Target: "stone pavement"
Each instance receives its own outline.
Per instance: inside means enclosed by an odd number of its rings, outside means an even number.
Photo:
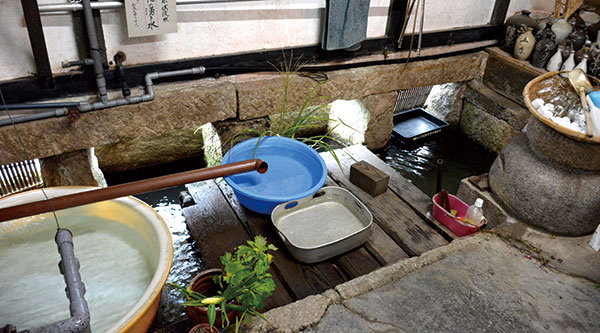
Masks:
[[[540,331],[563,332],[600,332],[600,285],[587,279],[579,277],[542,265],[545,257],[539,257],[535,247],[492,233],[481,233],[475,236],[456,240],[446,246],[429,251],[420,256],[401,261],[340,285],[320,295],[315,295],[265,313],[269,323],[256,318],[248,327],[251,332],[268,332],[272,331],[289,332],[303,331],[332,332],[404,331],[411,332],[474,332],[486,331],[497,332],[531,332]],[[600,254],[582,245],[580,251],[587,252],[586,260],[593,258],[592,262],[579,264],[592,266],[591,271],[599,272],[598,261]]]

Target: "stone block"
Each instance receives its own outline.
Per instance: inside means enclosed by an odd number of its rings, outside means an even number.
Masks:
[[[383,93],[385,94],[372,95],[361,98],[359,101],[368,112],[368,120],[364,134],[364,144],[371,150],[376,150],[384,148],[390,141],[393,128],[393,118],[394,108],[397,96],[396,92]]]
[[[484,52],[473,53],[430,60],[412,62],[407,65],[403,63],[363,67],[326,72],[328,80],[317,88],[313,105],[323,105],[339,99],[348,100],[400,90],[452,82],[462,82],[471,80],[477,77],[481,66],[488,55]],[[280,112],[284,93],[283,79],[280,75],[251,74],[237,76],[233,81],[238,92],[239,108],[239,119],[244,120],[262,117]],[[303,105],[313,88],[317,87],[318,83],[311,79],[305,77],[293,76],[290,81],[286,103],[289,110],[298,110]]]
[[[587,170],[600,170],[600,144],[579,141],[568,137],[564,135],[544,124],[536,118],[531,116],[526,133],[530,147],[541,159],[548,160],[566,167]]]
[[[268,332],[272,331],[283,332],[297,332],[319,322],[325,313],[330,303],[328,299],[321,295],[313,295],[287,305],[273,309],[265,313],[266,321],[256,317],[246,328],[250,332]]]
[[[495,117],[506,122],[518,131],[522,130],[525,126],[531,114],[527,108],[523,107],[509,99],[495,92],[486,86],[479,80],[473,80],[468,83],[464,94],[464,98],[482,110],[484,110]]]
[[[234,144],[259,135],[254,133],[263,133],[267,128],[267,118],[260,118],[245,121],[231,120],[227,120],[213,123],[220,140],[222,152],[224,155]],[[245,131],[248,134],[244,134]]]
[[[489,174],[489,183],[493,193],[500,199],[503,205],[509,208],[519,220],[544,229],[555,234],[574,236],[579,236],[592,233],[598,225],[598,216],[600,216],[600,198],[597,194],[600,187],[600,171],[590,171],[568,168],[541,159],[531,150],[526,134],[518,136],[507,145],[492,165]]]
[[[304,137],[327,132],[330,108],[329,104],[320,106],[315,106],[303,112],[303,116],[307,116],[310,114],[308,120],[303,127],[299,128],[296,134],[297,136]],[[299,116],[299,111],[293,112],[279,113],[268,116],[269,129],[278,133],[293,122]]]
[[[79,120],[72,122],[66,117],[48,119],[18,124],[17,126],[27,150],[31,158],[41,158],[60,154],[67,152],[148,137],[152,137],[179,129],[194,128],[205,123],[236,117],[236,103],[235,90],[231,82],[206,79],[177,84],[155,85],[156,99],[150,102],[84,113]],[[5,164],[25,159],[22,148],[12,126],[0,127],[0,159]]]
[[[101,146],[96,148],[96,156],[98,157],[100,168],[105,172],[114,172],[140,168],[142,167],[165,163],[185,158],[202,155],[203,151],[203,140],[201,132],[194,134],[195,128],[171,131],[152,137],[145,137],[126,142],[115,143]]]
[[[459,124],[463,95],[465,90],[466,84],[462,82],[458,83],[450,83],[438,85],[433,87],[425,103],[426,107],[426,111],[447,122],[451,125],[456,126]]]
[[[474,140],[491,150],[499,153],[509,141],[521,132],[516,130],[505,121],[497,118],[486,112],[467,100],[464,100],[461,114],[460,125],[461,130]]]
[[[245,120],[263,117],[280,113],[294,112],[299,111],[308,100],[312,106],[324,105],[329,103],[334,100],[332,96],[323,96],[323,87],[329,84],[329,82],[321,84],[309,78],[296,75],[290,76],[284,103],[285,87],[283,75],[263,74],[248,74],[236,76],[233,80],[237,92],[238,104],[238,119]],[[311,97],[311,90],[316,89],[314,95]]]
[[[482,198],[484,202],[483,206],[483,210],[486,221],[486,229],[494,228],[505,222],[513,222],[517,220],[509,214],[495,199],[489,189],[489,187],[485,188],[479,187],[475,181],[475,177],[482,177],[480,176],[466,178],[461,180],[457,194],[458,197],[465,202],[469,204],[473,204],[477,198]],[[487,175],[483,176],[487,179]]]
[[[524,107],[525,105],[522,93],[525,86],[529,81],[542,74],[547,72],[543,69],[536,68],[525,62],[514,59],[512,56],[496,47],[486,49],[489,54],[483,81],[488,87]]]
[[[82,150],[65,153],[47,158],[40,159],[42,176],[45,187],[62,186],[84,186],[107,187],[103,174],[98,167],[98,162],[94,154],[94,148]]]
[[[385,65],[364,67],[328,72],[329,82],[323,86],[326,95],[345,100],[355,99],[360,97],[413,88],[441,84],[451,82],[462,82],[474,79],[477,75],[483,62],[487,56],[484,52],[473,53],[430,60],[410,62],[406,67],[404,63]]]
[[[352,183],[374,197],[384,193],[387,189],[390,177],[364,160],[355,163],[351,165],[350,170],[349,178]]]

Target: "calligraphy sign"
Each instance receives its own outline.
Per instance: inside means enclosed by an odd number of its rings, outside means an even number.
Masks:
[[[135,37],[157,35],[177,32],[177,23],[176,0],[125,0],[125,8],[128,33],[128,37]]]

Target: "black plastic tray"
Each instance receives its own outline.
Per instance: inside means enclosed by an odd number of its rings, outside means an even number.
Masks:
[[[422,108],[416,108],[393,115],[394,126],[392,136],[395,139],[407,143],[414,143],[439,133],[445,128],[449,126],[448,123],[428,113]]]

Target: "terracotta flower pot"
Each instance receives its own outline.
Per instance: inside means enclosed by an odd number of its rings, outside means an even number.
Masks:
[[[212,330],[210,327],[208,323],[201,323],[196,325],[190,329],[189,333],[217,333],[220,331],[215,327],[213,325]]]
[[[221,269],[209,269],[200,273],[194,278],[190,284],[190,289],[200,293],[208,297],[215,296],[218,294],[219,288],[220,287],[213,282],[213,276],[223,273]],[[188,306],[187,309],[188,314],[191,320],[194,324],[209,323],[206,307],[199,307]],[[214,326],[218,327],[222,327],[221,314],[221,310],[217,308]],[[227,316],[231,322],[235,322],[235,317],[236,313],[233,311],[227,311]]]

